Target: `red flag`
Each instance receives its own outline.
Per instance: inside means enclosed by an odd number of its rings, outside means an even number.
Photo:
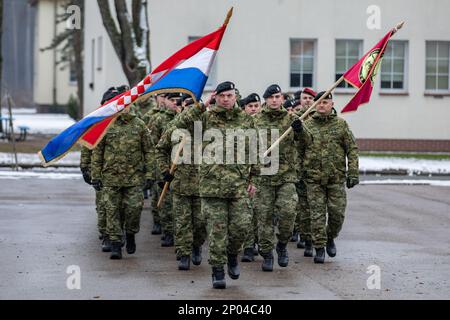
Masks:
[[[380,41],[343,75],[345,81],[359,89],[356,94],[342,110],[341,113],[356,111],[361,104],[368,103],[373,89],[374,79],[378,72],[386,48],[389,40],[396,30],[395,28],[387,33],[381,41]]]

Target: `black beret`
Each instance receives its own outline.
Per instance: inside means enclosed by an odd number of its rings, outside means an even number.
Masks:
[[[225,81],[227,82],[223,82],[218,85],[215,90],[217,95],[223,92],[231,90],[235,90],[236,89],[235,84],[229,81]]]
[[[101,106],[102,105],[106,102],[112,99],[121,93],[121,92],[118,91],[116,87],[110,87],[103,95],[101,102]]]
[[[165,97],[168,99],[175,98],[182,98],[182,93],[180,92],[169,92],[171,93],[167,93]]]
[[[292,108],[294,108],[296,105],[294,100],[288,99],[290,100],[286,100],[283,105],[285,109]]]
[[[273,84],[268,87],[264,93],[263,98],[266,99],[271,96],[278,93],[281,93],[282,91],[279,85],[275,84]]]
[[[188,93],[183,93],[181,99],[183,102],[187,99],[191,98],[191,95],[187,94]]]
[[[324,91],[320,92],[315,96],[314,101],[316,101],[320,99],[326,92],[327,91]],[[331,93],[329,93],[328,96],[327,96],[323,99],[333,99],[333,97]]]
[[[245,104],[253,103],[258,102],[262,101],[261,100],[260,97],[257,93],[253,93],[249,95],[248,95],[245,102],[246,102]]]
[[[238,105],[242,108],[244,108],[247,103],[247,98],[243,98],[245,99],[242,99],[238,101]]]
[[[300,99],[302,91],[303,90],[298,90],[300,91],[296,91],[294,94],[294,99],[296,100]]]

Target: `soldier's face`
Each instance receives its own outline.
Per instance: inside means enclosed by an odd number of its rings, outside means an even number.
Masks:
[[[316,111],[320,114],[326,115],[330,114],[332,109],[334,105],[334,102],[330,99],[323,99],[316,107]]]
[[[170,109],[170,110],[174,110],[177,111],[178,109],[178,105],[177,107],[178,101],[178,99],[176,98],[169,98],[171,99],[166,99],[165,103],[166,107]]]
[[[301,93],[300,99],[301,107],[305,109],[309,108],[314,103],[314,99],[311,95],[303,93]]]
[[[269,107],[273,109],[279,109],[281,106],[283,102],[283,95],[280,93],[276,93],[278,94],[274,94],[267,98],[266,97],[266,102]]]
[[[216,102],[218,106],[228,109],[232,109],[234,106],[236,102],[236,95],[235,90],[228,90],[230,91],[225,91],[220,93],[220,94],[215,95]]]
[[[253,115],[259,112],[260,108],[261,107],[259,102],[252,102],[254,103],[250,103],[245,106],[245,112],[250,115]]]

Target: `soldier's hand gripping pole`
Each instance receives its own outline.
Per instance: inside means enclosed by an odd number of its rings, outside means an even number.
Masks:
[[[344,80],[343,76],[337,80],[331,88],[327,90],[325,94],[320,97],[317,101],[315,101],[313,105],[306,110],[304,114],[300,117],[300,120],[304,120],[313,109],[326,97]],[[270,147],[264,154],[264,158],[268,156],[273,149],[278,146],[283,139],[292,131],[292,127],[289,127]]]
[[[181,152],[186,142],[186,136],[184,135],[180,143],[176,152],[175,157],[170,169],[169,173],[172,175],[174,174],[176,168],[176,164],[178,161],[180,157]],[[161,206],[164,200],[165,196],[168,191],[169,186],[170,182],[166,182],[162,191],[159,199],[157,205],[158,210]]]

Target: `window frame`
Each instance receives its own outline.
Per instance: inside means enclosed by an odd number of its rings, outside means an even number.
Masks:
[[[334,42],[335,47],[334,50],[334,81],[337,81],[336,77],[337,73],[337,62],[336,64],[337,56],[337,41],[358,41],[359,43],[359,55],[358,59],[355,63],[361,59],[364,54],[364,39],[360,39],[340,38],[336,38]],[[357,92],[357,88],[353,87],[352,85],[348,84],[348,87],[344,88],[340,87],[336,87],[335,90],[336,93],[352,93],[352,94]],[[349,69],[351,67],[355,64],[351,64],[353,65],[348,66]],[[348,55],[344,58],[348,59]],[[347,83],[345,81],[345,80],[343,82]]]
[[[301,41],[303,48],[303,42],[306,41],[312,42],[313,48],[313,55],[310,57],[313,59],[312,68],[312,80],[311,87],[316,87],[317,79],[317,68],[318,42],[316,38],[289,38],[289,69],[288,80],[290,91],[297,91],[300,87],[300,89],[304,88],[303,84],[303,80],[300,76],[300,82],[299,86],[291,86],[292,65],[291,61],[293,56],[292,51],[292,45],[293,41]],[[302,75],[301,71],[303,70],[301,66],[300,73],[294,73],[297,74]],[[311,56],[306,56],[309,57]]]
[[[449,95],[450,93],[450,41],[446,40],[426,40],[425,43],[425,54],[424,75],[425,75],[424,79],[424,83],[425,95]],[[427,63],[428,59],[427,52],[428,44],[430,43],[446,43],[449,48],[449,58],[448,56],[449,69],[447,75],[448,79],[449,77],[448,84],[448,88],[446,89],[427,89],[426,79],[429,74],[427,72]],[[437,67],[436,73],[433,75],[437,78],[440,75]],[[439,60],[438,51],[438,47],[436,48],[437,56],[437,60]]]
[[[409,40],[390,40],[388,45],[392,43],[402,43],[405,45],[404,56],[404,65],[403,80],[403,84],[404,84],[402,89],[390,88],[382,88],[381,83],[382,79],[381,75],[382,71],[381,72],[382,68],[380,67],[379,75],[376,77],[380,78],[378,79],[380,91],[379,92],[380,95],[387,94],[408,94],[409,90]],[[384,56],[383,59],[382,63],[385,63]],[[393,73],[391,73],[391,76],[393,76]],[[392,62],[393,64],[393,59]]]

